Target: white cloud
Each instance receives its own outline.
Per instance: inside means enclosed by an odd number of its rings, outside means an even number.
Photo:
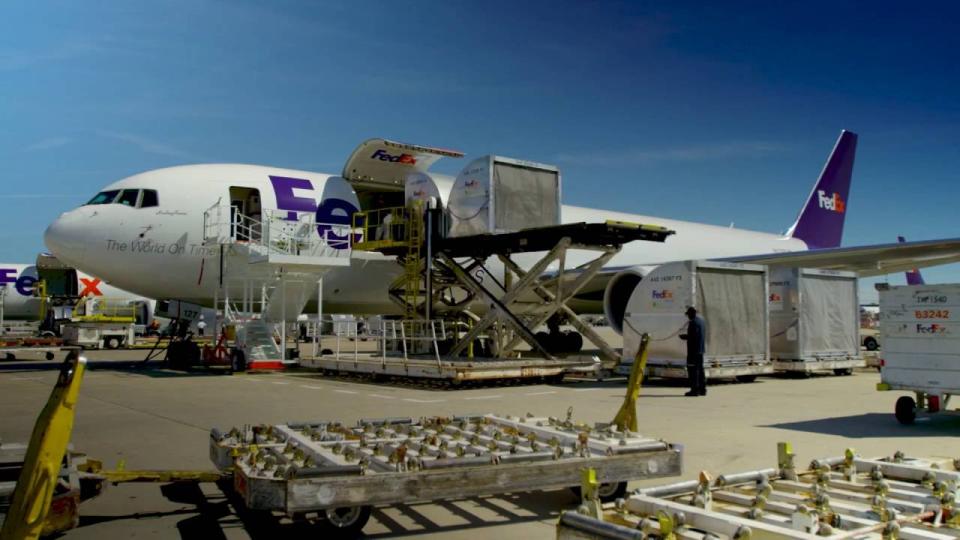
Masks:
[[[139,148],[145,152],[159,155],[189,159],[193,159],[193,156],[189,153],[176,147],[135,134],[102,130],[97,130],[96,133],[103,137],[109,138],[131,144]]]
[[[72,139],[68,137],[56,136],[58,137],[49,137],[36,142],[24,148],[23,151],[27,152],[48,150],[64,146],[70,143]]]

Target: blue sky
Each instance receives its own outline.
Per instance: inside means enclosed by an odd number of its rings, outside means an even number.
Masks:
[[[860,134],[844,244],[888,243],[900,234],[916,240],[959,236],[955,208],[960,198],[960,70],[956,69],[960,38],[955,26],[960,7],[952,3],[777,2],[705,3],[415,2],[153,1],[5,2],[0,20],[0,261],[31,261],[42,248],[42,231],[59,213],[88,199],[100,186],[136,172],[169,165],[202,162],[249,162],[337,173],[357,142],[376,136],[459,149],[471,156],[493,153],[557,164],[563,169],[565,202],[775,232],[784,231],[794,220],[841,128]],[[929,281],[960,281],[960,267],[955,265],[923,271]],[[449,160],[437,169],[454,174],[463,163]]]

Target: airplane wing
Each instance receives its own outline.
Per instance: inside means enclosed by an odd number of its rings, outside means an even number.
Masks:
[[[458,151],[403,143],[376,138],[361,143],[353,152],[343,168],[342,177],[357,185],[378,189],[403,190],[406,178],[409,174],[418,172],[424,173],[438,160],[443,157],[461,158],[464,154]]]
[[[960,262],[960,238],[948,239],[821,249],[806,251],[776,253],[720,259],[735,262],[820,268],[856,272],[862,277],[868,277],[951,263]]]

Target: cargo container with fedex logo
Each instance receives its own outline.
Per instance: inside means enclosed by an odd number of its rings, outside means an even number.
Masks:
[[[807,373],[819,370],[832,370],[839,375],[852,374],[853,368],[865,366],[860,353],[859,324],[860,320],[856,273],[832,270],[785,267],[769,267],[770,348],[776,371]]]
[[[911,424],[919,412],[934,413],[947,410],[952,395],[960,394],[960,325],[957,321],[960,310],[960,284],[891,286],[878,284],[880,304],[880,328],[884,336],[884,347],[881,363],[881,380],[877,390],[904,390],[913,392],[915,396],[902,396],[896,401],[895,414],[900,423]]]
[[[706,324],[706,352],[704,356],[705,373],[708,379],[733,378],[743,381],[752,381],[758,375],[772,373],[774,369],[769,354],[769,324],[767,270],[765,266],[712,261],[686,261],[657,266],[647,273],[626,302],[622,363],[615,370],[622,374],[628,373],[643,333],[650,334],[651,341],[648,350],[647,373],[655,377],[686,378],[686,343],[678,337],[686,332],[688,321],[685,312],[688,306],[695,307]]]

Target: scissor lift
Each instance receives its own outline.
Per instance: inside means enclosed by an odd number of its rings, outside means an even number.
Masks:
[[[564,355],[551,346],[545,333],[536,330],[561,318],[597,346],[605,359],[616,360],[620,355],[567,305],[628,242],[639,240],[661,242],[674,232],[663,227],[619,222],[566,224],[528,229],[509,233],[444,237],[433,224],[442,219],[438,211],[426,209],[426,220],[419,215],[425,209],[418,203],[405,208],[393,208],[355,214],[354,225],[364,240],[354,244],[354,249],[374,251],[395,257],[405,271],[391,285],[391,298],[401,306],[406,316],[399,326],[405,335],[397,337],[382,329],[379,336],[380,346],[377,352],[332,353],[302,360],[303,364],[331,371],[451,380],[455,381],[554,377],[573,372],[593,372],[600,366],[591,358]],[[565,268],[569,250],[593,251],[594,257],[574,268]],[[517,254],[545,253],[526,269],[513,258]],[[487,262],[495,257],[503,265],[505,278],[502,284]],[[427,333],[419,336],[414,328],[426,329]],[[403,346],[390,347],[391,339]],[[477,314],[471,313],[477,306],[483,310]],[[418,232],[422,225],[431,233]],[[437,328],[445,329],[439,338]],[[520,349],[525,343],[529,352]]]

